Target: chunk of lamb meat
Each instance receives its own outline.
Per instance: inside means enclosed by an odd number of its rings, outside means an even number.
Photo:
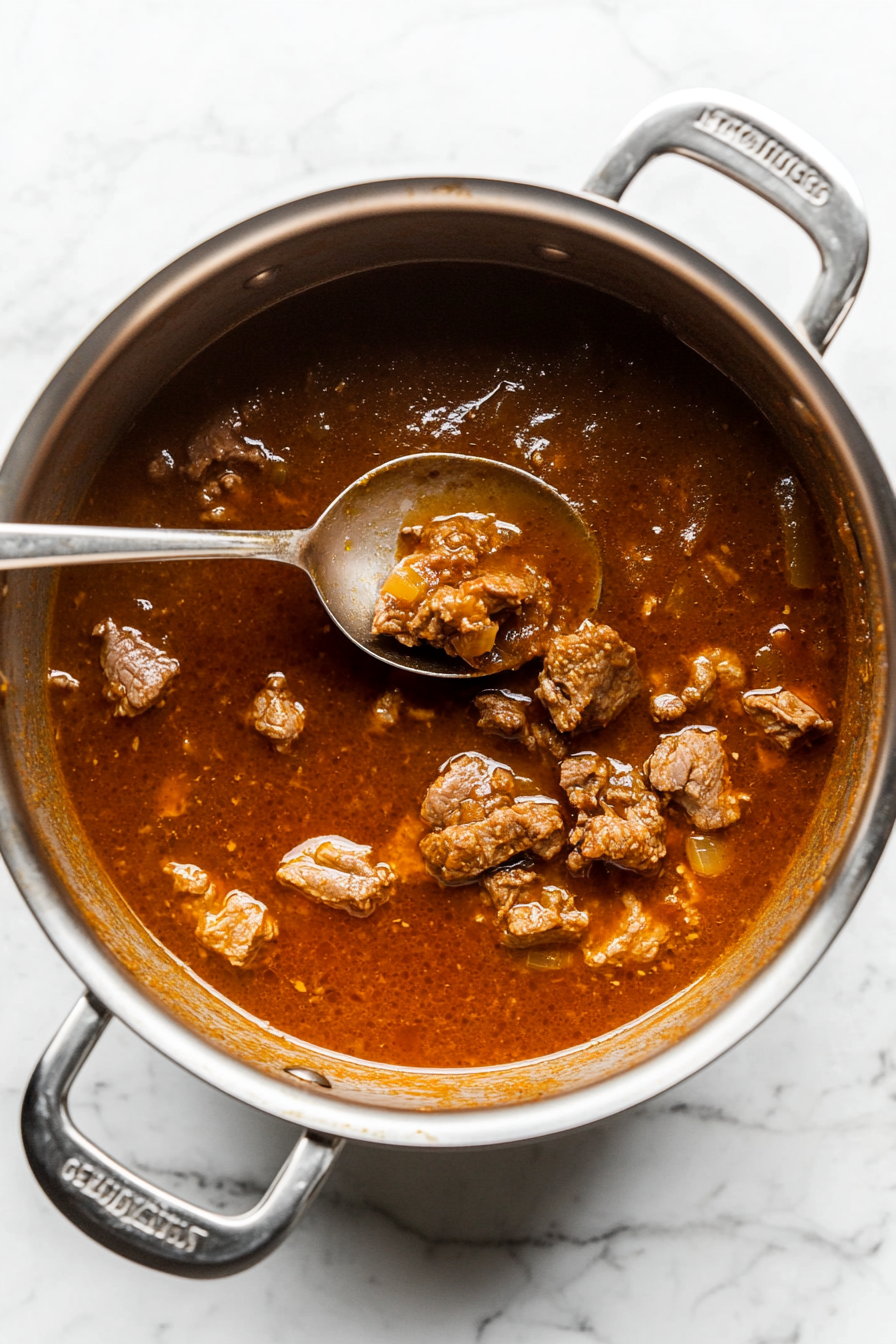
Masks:
[[[552,725],[545,723],[530,723],[528,711],[532,703],[529,697],[505,691],[498,690],[481,693],[472,702],[479,713],[477,728],[484,733],[518,741],[530,751],[543,750],[558,760],[562,760],[568,752],[568,744]]]
[[[510,806],[497,809],[481,821],[450,826],[440,831],[432,831],[419,842],[429,873],[447,886],[472,882],[484,872],[503,863],[518,854],[529,851],[541,858],[554,858],[562,848],[565,838],[565,823],[556,800],[540,797],[520,797]]]
[[[51,669],[48,674],[48,685],[56,689],[70,691],[77,691],[80,687],[80,681],[66,671],[55,669]]]
[[[200,481],[215,463],[231,464],[235,462],[248,462],[257,465],[265,460],[265,454],[258,445],[247,443],[241,435],[242,423],[239,412],[235,411],[224,419],[216,418],[206,423],[187,446],[187,464],[182,468],[184,476],[193,481]]]
[[[741,698],[745,710],[777,745],[788,752],[797,741],[810,741],[830,733],[834,724],[793,692],[780,688],[754,690],[744,692]]]
[[[563,761],[569,753],[569,744],[559,732],[551,724],[534,723],[531,730],[536,747],[547,753],[559,762]]]
[[[389,689],[378,697],[374,704],[371,719],[371,727],[373,732],[382,733],[396,726],[400,722],[404,701],[404,697],[401,691],[396,689]]]
[[[690,664],[688,683],[681,692],[681,698],[687,707],[694,708],[710,699],[717,683],[718,675],[715,667],[710,659],[702,654],[691,659]]]
[[[599,966],[629,962],[644,963],[653,960],[669,936],[669,929],[664,923],[646,911],[639,900],[632,893],[626,892],[621,895],[625,910],[617,926],[609,936],[583,945],[583,957],[589,966]]]
[[[688,683],[679,695],[665,692],[651,696],[649,711],[656,722],[674,721],[686,713],[711,699],[717,685],[729,690],[739,690],[745,684],[745,673],[738,655],[730,649],[715,647],[706,650],[690,659]]]
[[[104,690],[105,697],[115,704],[114,715],[120,717],[135,717],[156,704],[180,670],[178,661],[162,650],[157,648],[144,639],[140,631],[127,626],[119,628],[110,617],[94,626],[92,635],[103,639],[100,660],[107,684]]]
[[[282,673],[276,672],[267,676],[264,687],[255,697],[249,713],[249,720],[255,729],[273,742],[278,752],[285,753],[290,752],[303,730],[305,721],[305,712],[303,707],[288,690],[286,679]]]
[[[337,835],[317,837],[304,841],[286,854],[281,861],[275,876],[282,884],[293,887],[312,900],[359,918],[368,917],[379,906],[388,901],[395,882],[395,876],[390,865],[384,862],[375,864],[371,862],[371,848]]]
[[[571,872],[581,872],[592,861],[601,860],[614,866],[649,875],[658,873],[666,853],[664,820],[660,811],[660,801],[645,784],[640,773],[630,765],[592,753],[581,753],[567,759],[562,765],[560,783],[578,813],[577,822],[569,837],[572,849],[566,860]]]
[[[435,519],[423,525],[402,529],[402,535],[416,543],[414,551],[397,563],[377,598],[372,626],[372,633],[391,636],[410,648],[426,642],[477,667],[493,663],[497,667],[517,666],[540,651],[539,631],[546,631],[552,608],[551,585],[545,577],[510,549],[519,538],[501,529],[494,515],[469,514]],[[491,654],[502,622],[519,613],[525,616],[529,632],[516,649],[505,648],[499,658]]]
[[[556,728],[563,732],[576,733],[601,728],[618,716],[639,694],[642,685],[635,649],[623,641],[612,627],[585,622],[573,634],[556,636],[549,642],[535,694],[547,709]]]
[[[664,737],[646,764],[645,769],[652,787],[682,808],[695,826],[701,830],[714,830],[729,826],[740,819],[741,811],[740,803],[746,796],[732,791],[726,754],[717,729],[694,725]]]
[[[480,715],[476,727],[484,733],[519,741],[530,749],[531,735],[527,709],[531,703],[528,696],[498,690],[483,693],[475,697],[473,704]]]
[[[210,875],[195,864],[186,864],[170,861],[163,866],[163,872],[172,877],[176,893],[202,897],[214,889]]]
[[[650,713],[655,722],[671,722],[680,719],[687,711],[687,706],[682,697],[673,693],[663,692],[652,695],[648,706]]]
[[[477,753],[466,753],[451,759],[428,790],[421,808],[421,818],[434,829],[420,840],[420,849],[429,873],[448,886],[474,881],[480,874],[528,850],[543,858],[552,858],[561,850],[565,835],[564,819],[556,800],[535,796],[516,796],[517,781],[511,770]]]
[[[436,829],[482,820],[496,809],[506,807],[513,803],[516,789],[516,778],[509,768],[479,753],[463,753],[449,759],[428,789],[421,806],[421,818],[429,826]]]
[[[704,655],[711,663],[715,671],[718,683],[724,690],[740,690],[744,686],[746,678],[744,668],[739,655],[733,650],[723,647],[715,647],[705,651]]]
[[[248,965],[263,944],[276,938],[279,932],[277,923],[264,904],[247,893],[234,888],[220,900],[211,899],[207,896],[198,910],[195,936],[207,948],[226,958],[233,966],[242,968]]]
[[[185,908],[196,918],[195,937],[207,948],[226,958],[233,966],[243,968],[251,962],[263,944],[276,938],[279,932],[277,923],[264,904],[238,888],[230,891],[220,899],[209,874],[195,864],[184,864],[172,861],[163,865],[163,872],[172,877],[176,893],[199,898],[185,903]]]
[[[525,948],[539,945],[578,942],[588,927],[588,914],[577,909],[572,895],[562,888],[544,884],[534,872],[524,867],[512,869],[500,869],[484,877],[482,885],[495,904],[502,945],[513,948]]]

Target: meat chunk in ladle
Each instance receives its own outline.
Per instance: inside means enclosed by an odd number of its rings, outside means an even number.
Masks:
[[[490,514],[518,528],[538,552],[536,569],[551,583],[551,634],[577,627],[596,607],[600,593],[602,569],[598,544],[575,510],[557,491],[528,473],[504,463],[456,454],[428,453],[397,459],[360,478],[339,495],[311,528],[286,531],[257,531],[140,529],[31,524],[0,524],[0,570],[64,564],[204,558],[257,558],[295,565],[309,574],[324,606],[340,629],[361,648],[379,660],[436,677],[482,676],[522,662],[512,634],[506,652],[493,651],[471,663],[429,648],[409,646],[372,630],[377,598],[396,561],[396,543],[403,529],[446,514]],[[524,628],[517,633],[523,641],[529,632]]]

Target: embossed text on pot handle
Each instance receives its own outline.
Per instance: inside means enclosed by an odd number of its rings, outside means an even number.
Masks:
[[[665,153],[680,153],[717,169],[771,201],[805,229],[821,254],[821,274],[797,322],[807,341],[822,354],[853,303],[865,271],[868,254],[868,229],[863,203],[852,178],[832,155],[793,125],[762,106],[720,90],[690,89],[665,97],[648,106],[622,133],[583,190],[617,201],[634,177],[652,158]]]
[[[45,1193],[68,1218],[96,1241],[129,1259],[160,1270],[193,1278],[220,1277],[250,1267],[275,1248],[310,1204],[342,1147],[343,1141],[305,1131],[261,1201],[245,1213],[229,1216],[208,1211],[159,1189],[109,1157],[76,1129],[67,1110],[66,1097],[75,1077],[109,1020],[108,1011],[88,992],[74,1008],[38,1064],[25,1095],[22,1112],[22,1132],[27,1158]]]

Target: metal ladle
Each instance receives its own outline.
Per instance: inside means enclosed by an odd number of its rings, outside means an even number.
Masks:
[[[0,523],[0,569],[108,562],[227,558],[271,560],[296,566],[308,574],[334,623],[360,648],[381,661],[427,675],[454,678],[489,674],[427,647],[407,648],[393,639],[370,633],[376,598],[395,561],[399,530],[408,520],[455,513],[494,513],[524,529],[531,522],[543,536],[546,529],[580,555],[586,599],[581,618],[597,607],[603,569],[598,543],[573,507],[555,489],[521,469],[489,459],[444,453],[423,453],[396,459],[360,477],[334,500],[310,529],[261,531],[195,530]]]

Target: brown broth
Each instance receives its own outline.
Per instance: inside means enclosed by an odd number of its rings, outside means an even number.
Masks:
[[[51,637],[51,663],[81,679],[77,693],[51,692],[62,773],[101,863],[142,921],[207,982],[252,1014],[312,1043],[368,1059],[436,1067],[494,1064],[549,1053],[600,1035],[650,1010],[703,975],[755,919],[809,826],[828,771],[833,739],[784,755],[722,696],[684,721],[717,724],[726,737],[734,785],[752,796],[741,821],[726,832],[734,861],[714,880],[689,877],[684,855],[685,817],[668,809],[668,858],[656,879],[595,866],[585,879],[552,867],[599,929],[612,923],[627,889],[671,924],[674,934],[653,964],[589,969],[577,951],[562,971],[536,971],[523,953],[498,947],[492,912],[476,885],[446,892],[421,871],[417,849],[419,803],[442,762],[466,748],[494,756],[533,781],[534,791],[559,797],[557,764],[476,730],[471,697],[491,683],[531,693],[538,664],[489,680],[447,685],[389,671],[360,652],[331,627],[304,574],[268,562],[193,562],[99,567],[61,572]],[[531,273],[481,266],[407,267],[344,280],[284,303],[225,337],[170,382],[122,437],[87,494],[79,522],[198,527],[197,486],[177,474],[150,485],[146,466],[163,448],[182,463],[186,445],[208,416],[236,408],[273,460],[238,470],[245,484],[229,497],[229,525],[265,528],[307,526],[336,494],[367,469],[409,452],[443,450],[499,457],[542,476],[570,499],[602,542],[605,575],[599,616],[636,647],[644,677],[667,670],[679,690],[687,678],[683,658],[710,644],[735,648],[747,667],[770,641],[777,648],[782,681],[837,719],[845,666],[843,598],[826,535],[818,585],[810,591],[788,587],[774,483],[792,467],[772,428],[726,379],[652,323],[612,299]],[[374,858],[394,861],[401,877],[390,902],[363,921],[313,904],[273,879],[280,857],[304,838],[334,832],[374,846]],[[226,887],[238,885],[269,904],[281,934],[252,967],[240,971],[199,945],[162,865],[170,859],[200,864]],[[183,670],[164,704],[131,721],[111,718],[92,627],[108,615],[176,654]],[[282,671],[308,713],[295,754],[282,756],[244,721],[251,700],[271,671]],[[616,721],[574,745],[640,764],[658,741],[645,694]],[[373,703],[388,688],[399,688],[413,713],[385,733],[374,728]]]

